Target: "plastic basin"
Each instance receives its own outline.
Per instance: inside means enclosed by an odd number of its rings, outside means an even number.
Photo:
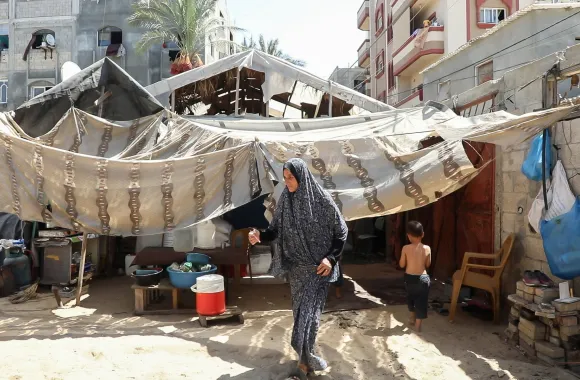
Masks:
[[[177,288],[184,289],[189,289],[197,283],[197,278],[208,274],[212,274],[217,272],[217,267],[213,264],[211,269],[207,271],[195,272],[186,272],[176,271],[170,268],[167,268],[167,273],[168,271],[170,281],[173,286]]]
[[[199,266],[205,265],[210,263],[211,258],[208,256],[204,254],[198,253],[187,253],[186,257],[186,261]]]
[[[152,270],[136,270],[131,276],[136,279],[136,284],[140,286],[151,286],[158,285],[160,281],[163,270],[162,268],[157,268]]]

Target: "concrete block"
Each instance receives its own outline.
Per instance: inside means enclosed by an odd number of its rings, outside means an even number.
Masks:
[[[524,252],[525,256],[531,259],[536,260],[543,262],[546,262],[547,259],[544,251],[543,244],[542,240],[540,238],[528,236],[524,238]]]
[[[559,298],[559,289],[557,288],[552,288],[536,287],[535,290],[535,295],[543,297],[553,297],[553,299],[555,299]]]
[[[580,334],[580,325],[574,325],[572,326],[561,326],[559,327],[561,336],[562,334],[565,335],[570,336]]]
[[[558,337],[550,336],[548,341],[554,345],[560,347],[561,347],[562,343],[560,338]]]
[[[530,337],[524,333],[520,329],[519,334],[520,343],[522,341],[524,342],[530,347],[535,349],[535,346],[536,340]]]
[[[519,193],[504,193],[502,196],[502,211],[508,213],[517,214],[520,207],[523,211],[523,212],[527,212],[528,208],[528,198],[527,194]]]
[[[502,172],[519,172],[525,157],[525,151],[514,151],[507,153],[502,154]]]
[[[580,350],[565,350],[565,355],[567,363],[568,362],[576,362],[580,361]]]
[[[513,174],[513,189],[514,193],[524,193],[528,194],[530,191],[530,183],[531,181],[520,172],[517,172]]]
[[[560,337],[560,333],[559,328],[555,327],[551,327],[549,330],[550,336],[555,337]]]
[[[518,331],[518,327],[515,325],[510,323],[509,325],[508,323],[508,327],[507,330],[512,332],[517,333]]]
[[[524,298],[524,294],[523,290],[516,290],[516,296],[521,297],[519,298]]]
[[[580,309],[580,302],[568,303],[566,303],[552,302],[557,311],[562,312],[571,312],[576,311]]]
[[[525,257],[521,260],[520,265],[521,270],[522,268],[522,276],[524,271],[525,270],[541,270],[542,268],[542,261],[531,259],[527,257]]]
[[[531,303],[534,302],[534,297],[535,297],[533,293],[528,293],[524,292],[523,295],[524,300]]]
[[[517,281],[516,284],[516,289],[519,290],[523,291],[526,285],[525,284],[523,281]]]
[[[509,193],[514,192],[514,188],[513,173],[503,173],[502,175],[503,193]]]
[[[501,222],[502,231],[508,233],[515,233],[518,231],[520,223],[518,223],[518,220],[522,218],[519,214],[507,213],[507,212],[502,214],[502,224]]]
[[[565,355],[564,349],[560,347],[549,342],[543,341],[536,341],[535,344],[535,348],[537,352],[547,356],[548,357],[554,359],[563,358]]]
[[[559,364],[564,362],[565,361],[563,357],[554,359],[555,358],[551,358],[543,353],[537,352],[537,358],[543,362],[548,365],[553,366],[559,365]]]
[[[536,355],[536,351],[533,346],[529,345],[523,338],[522,340],[522,336],[520,333],[519,341],[519,345],[522,350],[529,356],[531,357],[535,357]]]
[[[559,322],[560,326],[564,326],[568,327],[569,326],[574,326],[578,325],[578,318],[574,316],[569,316],[567,317],[559,317],[558,320],[558,324]]]
[[[536,340],[539,339],[543,339],[545,335],[546,330],[546,326],[542,323],[538,321],[530,321],[521,317],[518,327],[519,331],[523,333],[529,337]]]
[[[520,314],[520,311],[514,307],[513,306],[510,310],[510,315],[514,317],[519,318]]]

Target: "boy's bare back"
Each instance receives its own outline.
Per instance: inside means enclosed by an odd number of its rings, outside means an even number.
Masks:
[[[426,269],[431,265],[431,250],[429,246],[420,243],[418,244],[408,244],[403,247],[400,262],[400,266],[405,269],[405,273],[412,275],[421,275],[427,273]]]

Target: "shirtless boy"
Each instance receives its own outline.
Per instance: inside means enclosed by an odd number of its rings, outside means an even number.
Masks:
[[[407,225],[406,233],[410,243],[403,247],[399,264],[401,268],[405,268],[405,275],[404,277],[407,294],[408,306],[410,313],[410,318],[409,323],[415,326],[415,331],[420,332],[422,320],[427,318],[428,298],[430,283],[430,278],[426,270],[431,265],[431,250],[429,246],[422,244],[422,239],[424,236],[423,226],[418,221],[410,221]]]

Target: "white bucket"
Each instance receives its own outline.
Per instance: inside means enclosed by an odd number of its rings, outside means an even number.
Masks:
[[[216,274],[209,274],[197,278],[197,282],[196,285],[192,286],[191,289],[193,292],[206,294],[211,293],[217,293],[225,291],[224,282],[224,277],[220,275]]]
[[[137,265],[135,265],[131,266],[131,264],[135,258],[137,256],[133,255],[126,255],[125,258],[125,274],[129,276],[130,275],[137,269],[140,267]]]

